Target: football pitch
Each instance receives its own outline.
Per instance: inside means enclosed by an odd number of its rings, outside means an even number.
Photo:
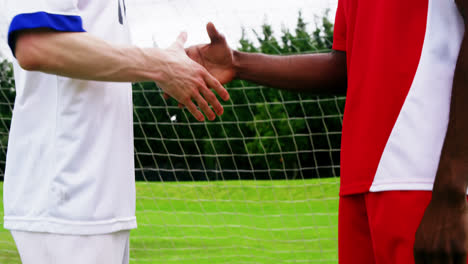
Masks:
[[[337,220],[339,179],[328,179],[285,181],[241,181],[211,182],[151,183],[141,182],[137,183],[137,209],[138,229],[131,231],[131,263],[156,263],[206,264],[221,263],[337,263]],[[0,227],[0,264],[20,263],[13,241],[8,231]],[[0,221],[3,222],[3,201],[0,205]],[[0,182],[0,200],[3,195],[3,187]]]

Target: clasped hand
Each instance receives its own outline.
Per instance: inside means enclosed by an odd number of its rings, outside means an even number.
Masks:
[[[164,61],[165,62],[162,80],[156,81],[157,85],[164,91],[164,98],[171,97],[178,101],[181,107],[185,106],[198,121],[204,121],[204,116],[201,111],[205,114],[208,119],[212,121],[216,118],[214,110],[218,116],[222,115],[224,110],[216,96],[212,90],[213,90],[225,101],[229,100],[229,94],[219,81],[214,77],[202,66],[188,57],[184,48],[185,43],[187,39],[187,35],[185,32],[180,34],[176,41],[169,48],[165,50],[167,57]],[[210,107],[210,104],[213,108],[213,111]]]

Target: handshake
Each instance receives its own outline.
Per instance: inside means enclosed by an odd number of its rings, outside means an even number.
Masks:
[[[224,110],[213,90],[225,101],[229,100],[229,94],[222,85],[228,83],[236,76],[236,72],[234,64],[234,53],[229,47],[224,36],[220,34],[212,23],[207,24],[207,31],[211,40],[211,44],[197,45],[184,49],[184,45],[187,39],[187,33],[181,33],[174,44],[166,49],[167,59],[164,69],[164,81],[156,81],[157,85],[163,90],[165,99],[173,98],[179,102],[179,107],[184,108],[185,106],[198,121],[204,121],[205,118],[201,111],[205,114],[208,119],[212,121],[218,116],[222,115]],[[209,107],[212,106],[213,110]]]

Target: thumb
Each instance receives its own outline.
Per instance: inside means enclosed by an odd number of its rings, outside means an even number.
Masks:
[[[209,22],[207,25],[206,30],[207,28],[207,32],[210,38],[212,43],[214,43],[220,41],[225,41],[225,39],[223,35],[219,33],[215,26],[212,22]]]
[[[188,36],[187,32],[181,32],[174,43],[173,43],[172,47],[182,48],[183,49],[187,40]]]

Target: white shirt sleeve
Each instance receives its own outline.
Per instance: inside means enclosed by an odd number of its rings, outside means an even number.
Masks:
[[[78,7],[78,0],[6,0],[6,7],[9,25],[8,36],[8,43],[14,55],[15,45],[15,34],[22,30],[42,28],[48,28],[56,31],[67,32],[84,32],[82,20]]]

